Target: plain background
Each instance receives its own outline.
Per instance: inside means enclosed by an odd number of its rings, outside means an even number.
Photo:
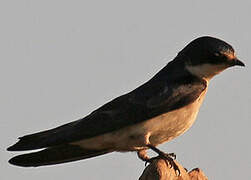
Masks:
[[[49,180],[118,179],[125,180],[138,178],[144,169],[144,163],[138,159],[135,153],[114,153],[87,160],[60,165],[37,168],[22,168],[13,166],[7,163],[8,159],[17,153],[7,152],[6,148],[17,141],[17,137],[42,130],[49,129],[82,117],[114,98],[132,90],[149,79],[159,70],[175,57],[178,52],[188,43],[199,36],[208,35],[217,37],[225,40],[234,46],[238,56],[246,65],[245,69],[238,67],[229,69],[213,79],[210,84],[209,90],[196,122],[188,132],[169,143],[159,146],[162,150],[176,153],[179,162],[189,169],[200,167],[211,180],[221,180],[250,179],[251,161],[250,153],[251,149],[250,140],[251,114],[250,110],[251,102],[251,72],[249,66],[251,55],[250,47],[251,35],[250,14],[251,1],[212,0],[208,1],[166,1],[108,0],[104,1],[88,0],[81,1],[49,0],[38,1],[30,0],[9,0],[0,2],[0,81],[1,85],[0,92],[0,143],[0,174],[1,180]]]

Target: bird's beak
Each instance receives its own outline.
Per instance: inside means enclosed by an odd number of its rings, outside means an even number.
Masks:
[[[244,68],[245,64],[243,62],[236,58],[232,61],[234,61],[234,64],[232,65],[237,66],[243,66]]]

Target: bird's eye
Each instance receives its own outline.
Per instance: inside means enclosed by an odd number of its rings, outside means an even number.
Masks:
[[[221,54],[217,52],[213,54],[216,56],[219,57],[220,55]]]
[[[223,60],[227,59],[227,56],[226,55],[219,52],[215,52],[214,55],[215,58]]]

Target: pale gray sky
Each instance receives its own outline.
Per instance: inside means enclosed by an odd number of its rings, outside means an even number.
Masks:
[[[118,179],[122,180],[137,179],[144,169],[144,163],[138,159],[135,153],[114,153],[91,159],[61,165],[38,168],[22,168],[9,165],[6,161],[16,153],[9,153],[5,149],[16,141],[19,136],[51,128],[66,123],[84,116],[110,100],[139,86],[150,78],[173,58],[188,43],[195,38],[204,35],[211,35],[225,40],[234,46],[240,59],[247,64],[245,68],[232,68],[222,73],[211,81],[209,90],[196,122],[188,132],[171,142],[161,146],[162,150],[176,153],[179,162],[189,169],[200,167],[210,179],[223,180],[249,179],[251,164],[251,149],[250,140],[251,114],[250,110],[251,104],[251,71],[249,67],[251,56],[250,46],[251,38],[250,10],[251,2],[247,1],[212,0],[208,1],[166,1],[108,0],[104,1],[88,0],[81,1],[49,0],[38,1],[30,0],[1,0],[0,5],[0,80],[1,84],[0,97],[0,129],[0,173],[0,180],[49,180]]]

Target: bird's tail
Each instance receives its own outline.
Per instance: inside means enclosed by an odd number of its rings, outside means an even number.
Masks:
[[[112,151],[104,150],[87,150],[80,147],[81,146],[66,144],[68,145],[63,145],[51,147],[48,148],[40,151],[21,155],[16,156],[9,160],[9,164],[10,163],[14,165],[26,167],[35,167],[39,166],[50,165],[68,162],[84,159],[93,157],[105,154]]]

